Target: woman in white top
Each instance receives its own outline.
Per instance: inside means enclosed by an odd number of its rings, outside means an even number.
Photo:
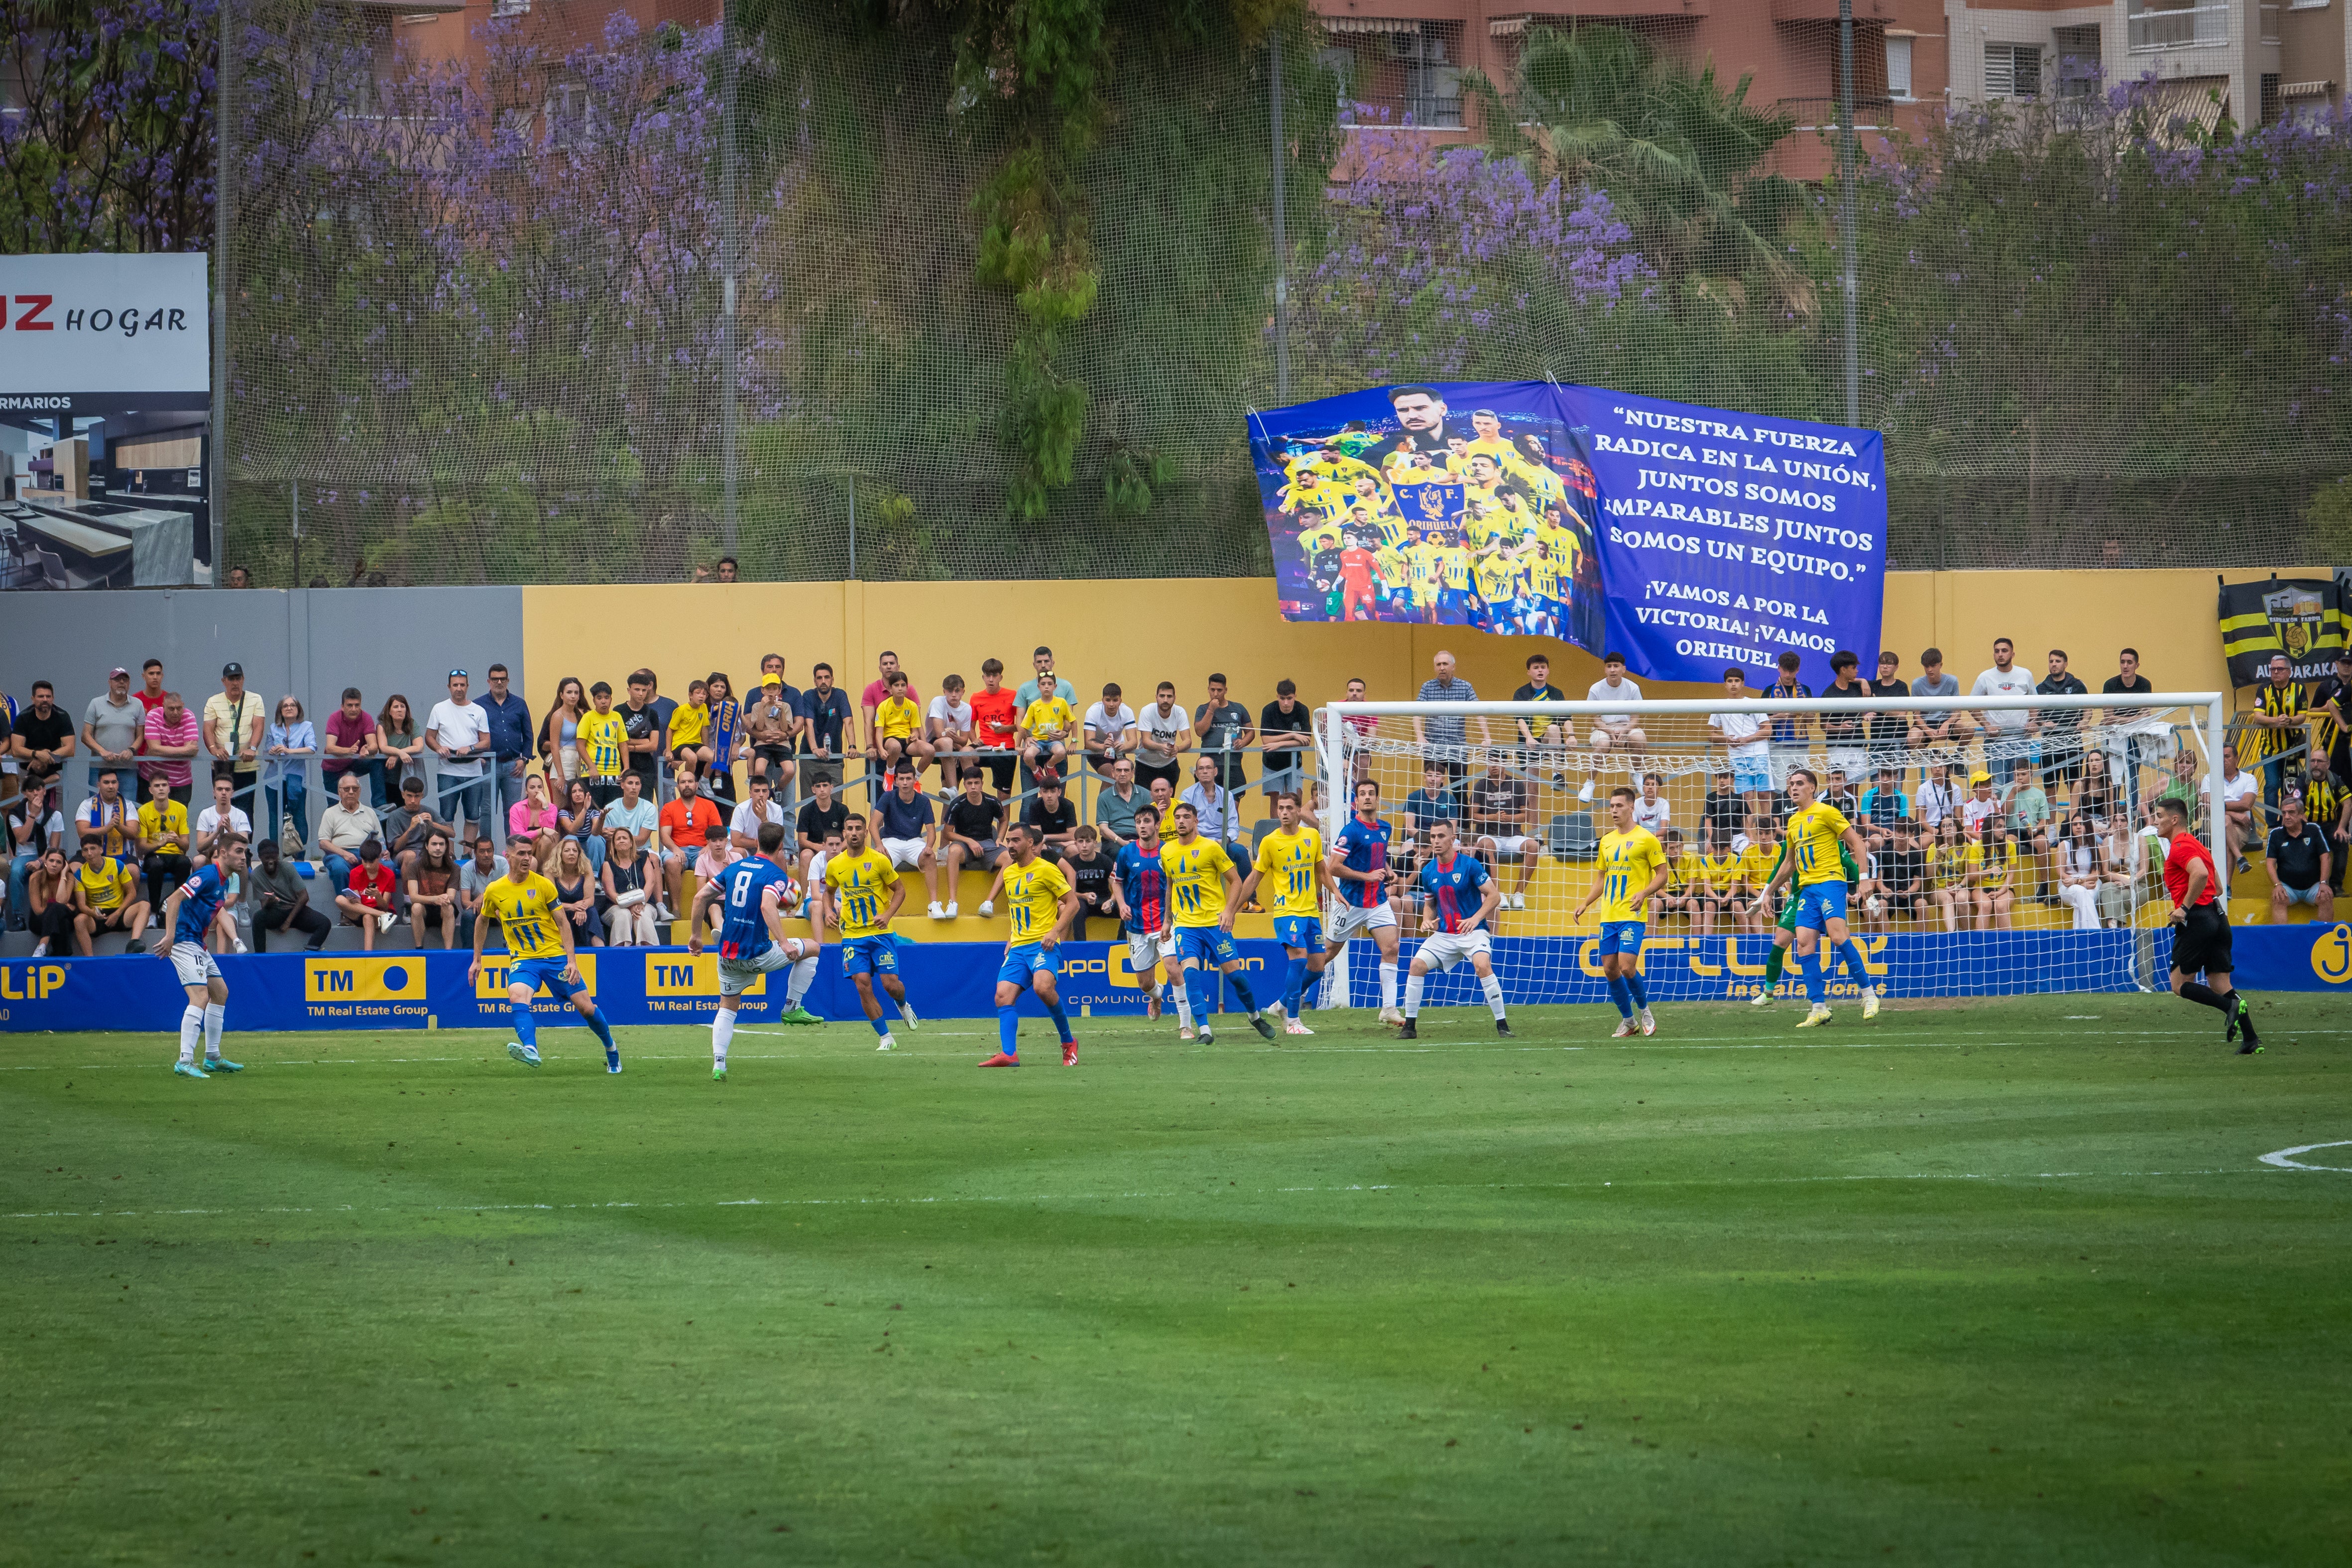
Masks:
[[[2084,815],[2079,812],[2071,815],[2065,837],[2057,845],[2055,856],[2060,900],[2073,911],[2074,931],[2095,931],[2101,928],[2098,894],[2105,882],[2101,848]]]
[[[578,721],[586,709],[583,687],[577,677],[565,677],[560,681],[556,700],[543,721],[538,742],[551,800],[568,800],[567,782],[583,773],[576,755]]]
[[[2130,829],[2123,812],[2110,817],[2108,827],[2101,841],[2101,884],[2096,893],[2099,910],[2108,923],[2120,926],[2131,921],[2136,900],[2136,883],[2141,875],[2143,838]]]

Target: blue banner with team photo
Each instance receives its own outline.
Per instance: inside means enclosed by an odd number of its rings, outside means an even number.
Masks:
[[[1782,653],[1799,654],[1803,681],[1817,690],[1832,683],[1831,657],[1839,648],[1855,653],[1864,675],[1875,668],[1883,608],[1887,512],[1883,438],[1876,431],[1740,414],[1579,386],[1564,389],[1561,399],[1573,448],[1597,481],[1601,576],[1606,597],[1606,640],[1637,674],[1670,680],[1715,684],[1738,667],[1757,689],[1772,685]]]
[[[1292,621],[1368,622],[1465,626],[1496,634],[1553,637],[1598,653],[1604,624],[1592,473],[1573,450],[1551,383],[1414,384],[1366,391],[1250,416],[1250,432],[1283,616]]]

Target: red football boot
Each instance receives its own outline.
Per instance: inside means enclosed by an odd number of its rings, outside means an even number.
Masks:
[[[977,1065],[983,1068],[1018,1067],[1021,1063],[1017,1056],[999,1052]]]
[[[1063,1065],[1066,1068],[1077,1066],[1078,1051],[1076,1042],[1073,1041],[1065,1043],[1063,1050]]]

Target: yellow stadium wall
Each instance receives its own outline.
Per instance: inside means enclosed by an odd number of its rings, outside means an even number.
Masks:
[[[874,675],[879,652],[895,649],[927,703],[944,673],[960,673],[976,689],[981,659],[992,654],[1006,663],[1008,685],[1028,677],[1031,649],[1042,641],[1056,648],[1058,668],[1089,703],[1108,679],[1139,708],[1161,679],[1173,680],[1187,709],[1202,701],[1204,677],[1213,669],[1230,676],[1234,698],[1256,710],[1286,675],[1310,706],[1340,696],[1349,676],[1364,677],[1373,699],[1411,699],[1439,648],[1451,648],[1482,696],[1507,699],[1532,651],[1550,653],[1555,682],[1574,698],[1600,675],[1594,657],[1547,639],[1492,637],[1455,628],[1286,624],[1278,617],[1272,580],[1178,580],[1077,583],[831,583],[526,587],[523,591],[526,694],[535,714],[543,713],[562,675],[611,681],[619,695],[630,668],[653,668],[666,694],[682,698],[688,681],[721,668],[745,691],[766,652],[783,654],[792,683],[806,687],[812,663],[827,659],[854,696]],[[2224,689],[2227,677],[2215,625],[2215,574],[2208,570],[2126,572],[1895,573],[1887,579],[1882,645],[1901,654],[1905,677],[1916,675],[1921,649],[1938,646],[1964,686],[1990,662],[1993,637],[2011,637],[2021,663],[2038,673],[2049,647],[2066,647],[2076,672],[2095,690],[2124,645],[2141,649],[2144,671],[2161,689]],[[1652,697],[1706,696],[1709,689],[1650,683]],[[2322,569],[2280,567],[2280,575],[2324,574]]]

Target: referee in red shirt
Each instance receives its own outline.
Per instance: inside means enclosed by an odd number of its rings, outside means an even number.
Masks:
[[[2176,938],[2170,977],[2172,991],[2186,1000],[2221,1010],[2228,1020],[2224,1040],[2239,1040],[2239,1054],[2256,1054],[2262,1050],[2249,1005],[2231,987],[2231,932],[2225,909],[2216,900],[2217,869],[2210,850],[2187,829],[2188,804],[2174,795],[2154,803],[2155,825],[2168,845],[2162,878],[2171,902]],[[2202,970],[2210,984],[2194,978]]]

